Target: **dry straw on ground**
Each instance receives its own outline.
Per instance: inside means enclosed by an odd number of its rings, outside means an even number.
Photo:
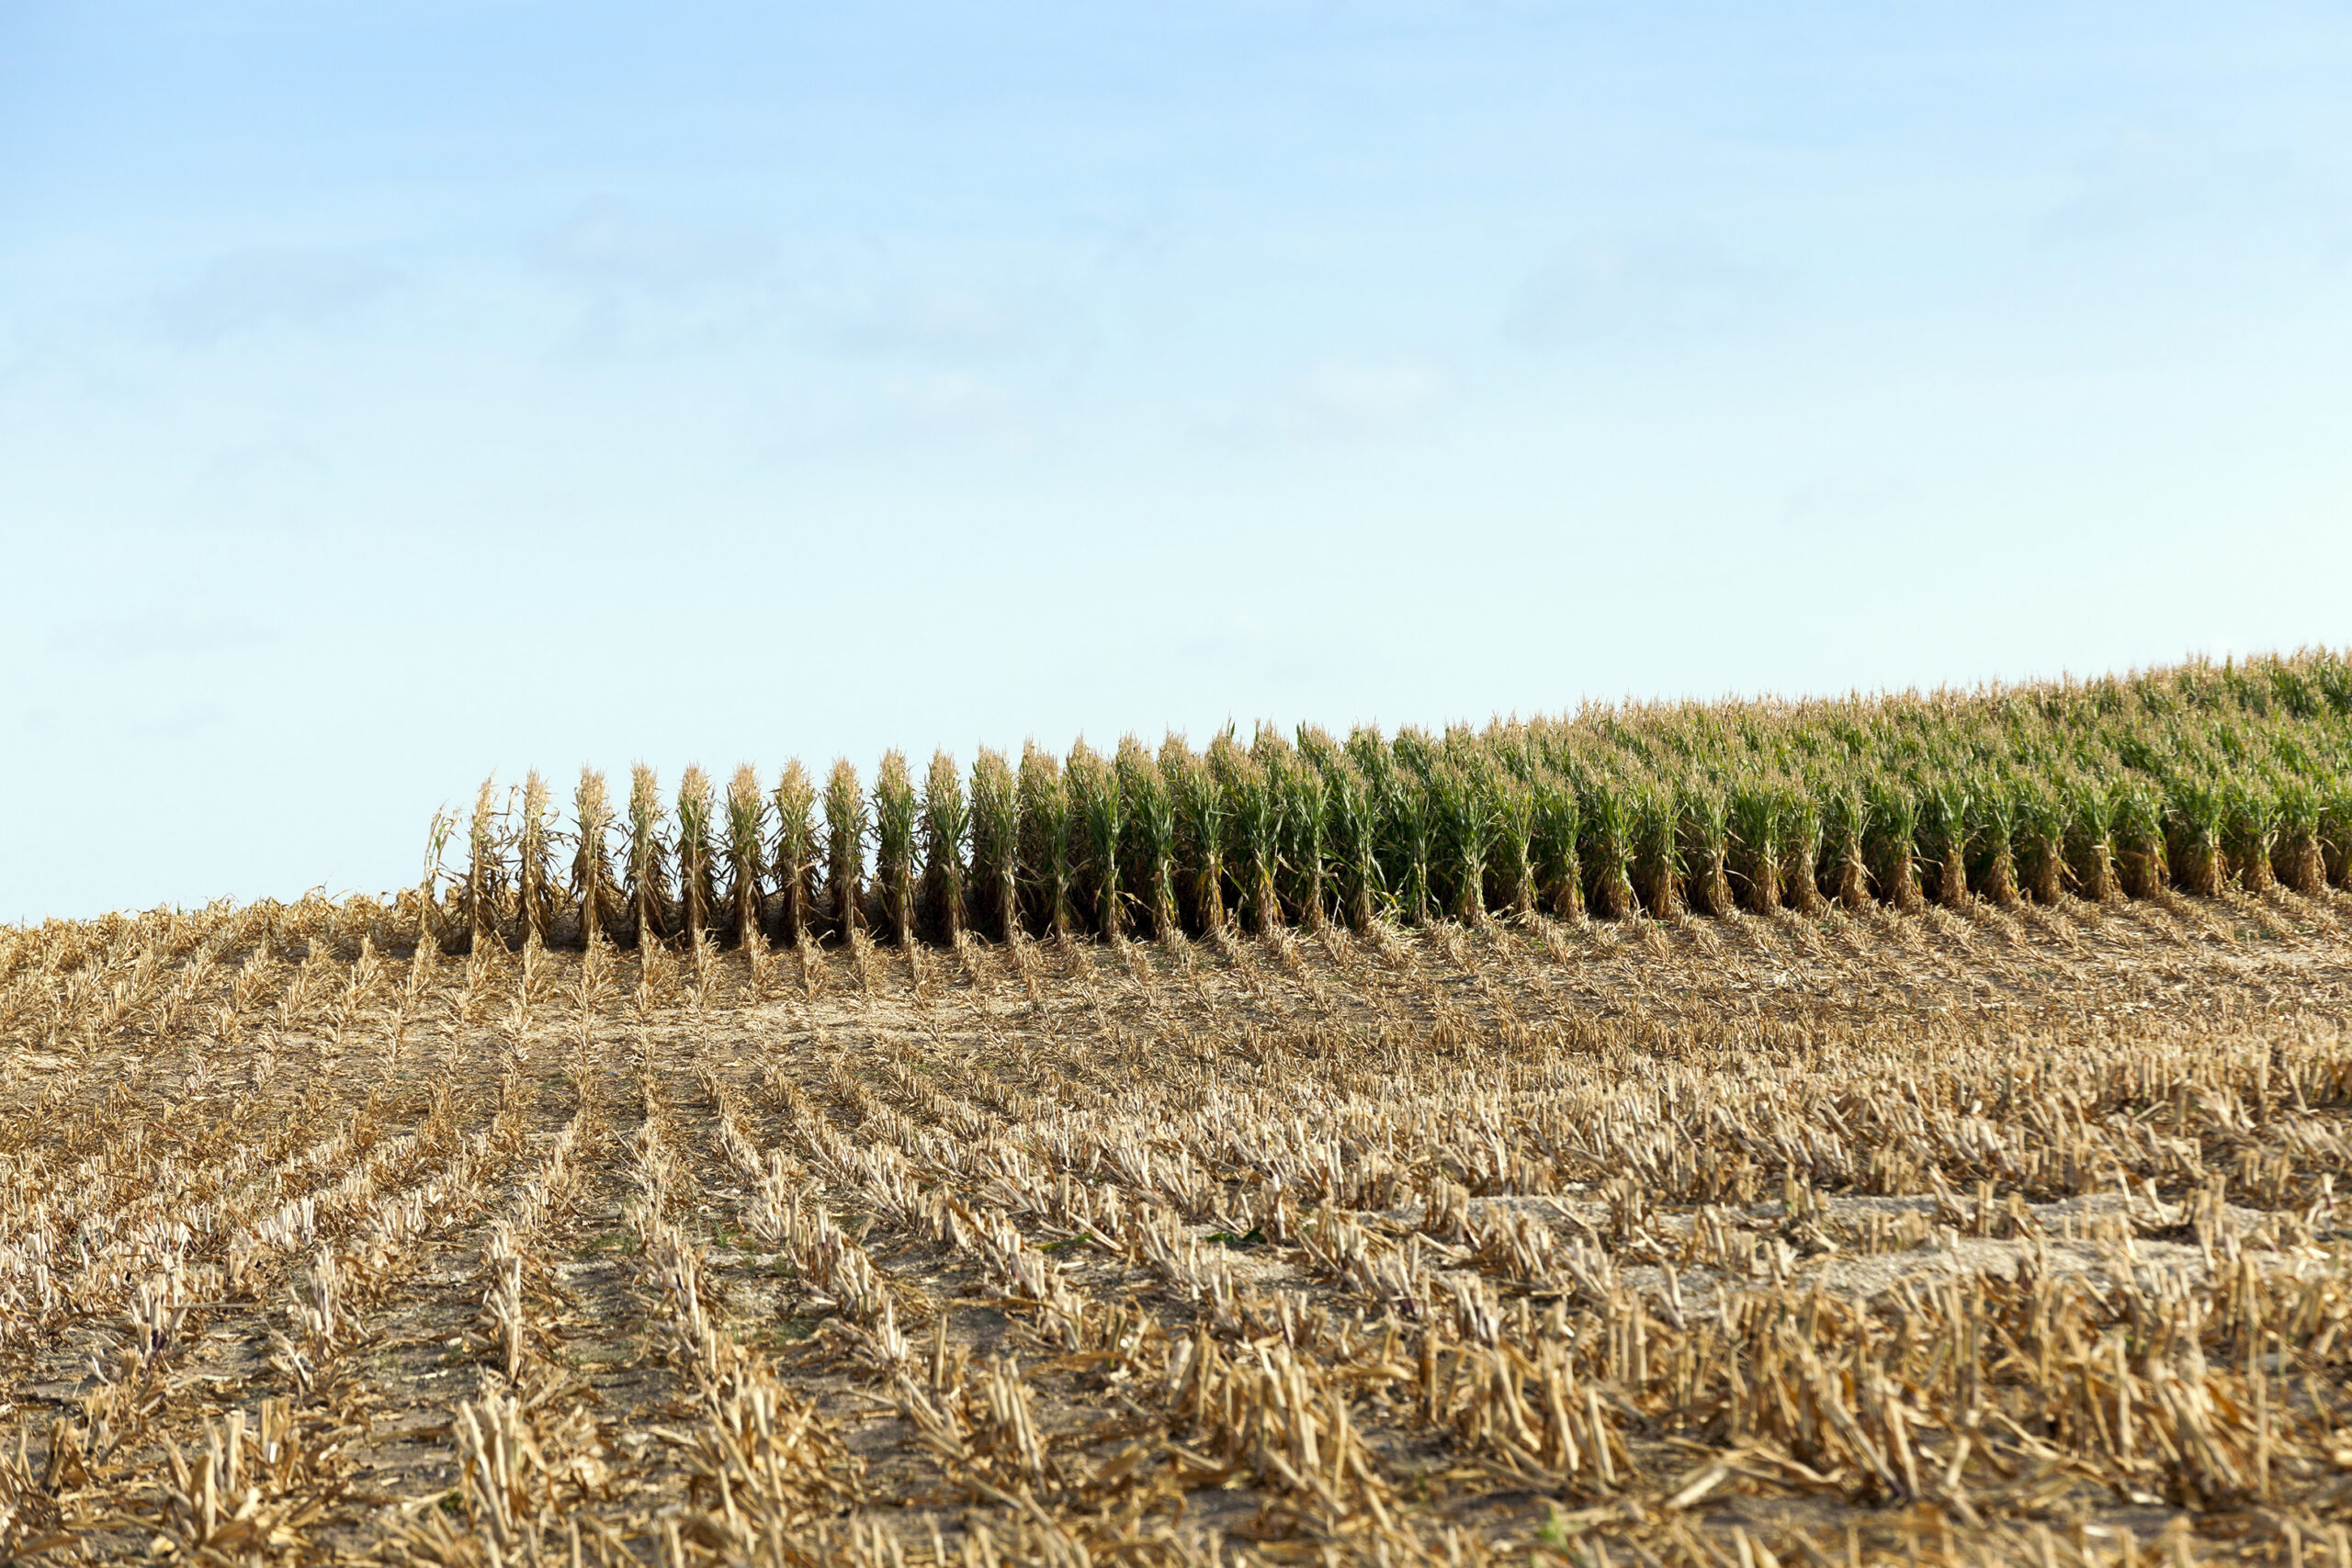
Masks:
[[[2321,829],[2315,867],[2267,839],[2265,877],[2238,850],[2131,869],[2147,825],[2028,795],[1980,818],[1872,774],[1812,793],[1758,778],[1702,799],[1645,782],[1596,803],[1480,783],[1469,754],[1342,747],[1311,732],[1289,742],[1050,755],[885,768],[874,796],[849,769],[685,780],[674,804],[640,771],[620,812],[596,780],[577,799],[614,842],[563,845],[537,781],[504,815],[486,790],[462,874],[425,896],[170,911],[0,932],[0,1559],[221,1562],[1574,1562],[1594,1568],[2138,1564],[2221,1558],[2352,1568],[2352,1249],[2336,1193],[2352,1154],[2352,901]]]

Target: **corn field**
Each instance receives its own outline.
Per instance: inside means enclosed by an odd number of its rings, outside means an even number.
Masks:
[[[840,759],[820,795],[797,761],[773,785],[739,768],[722,804],[700,769],[690,769],[673,799],[640,767],[626,820],[614,817],[601,775],[582,774],[571,833],[559,834],[538,774],[503,797],[485,783],[454,856],[455,817],[438,819],[425,929],[452,952],[482,938],[581,947],[594,936],[673,943],[877,940],[952,948],[965,931],[982,937],[1150,937],[1453,921],[1476,928],[1499,917],[1614,920],[1846,908],[2035,903],[2342,887],[2352,875],[2352,661],[2324,652],[2236,664],[2191,664],[2098,682],[1842,702],[1590,708],[1571,717],[1424,730],[1217,734],[1199,751],[1173,735],[1154,750],[1130,736],[1108,758],[1080,742],[1064,758],[1030,746],[1017,761],[983,750],[967,773],[943,751],[922,776],[893,751],[867,783]],[[557,872],[560,842],[573,849],[569,885]]]
[[[1617,710],[1441,736],[1255,737],[879,764],[580,783],[568,819],[542,779],[435,824],[434,874],[394,897],[213,906],[0,930],[0,1561],[458,1564],[1574,1563],[1578,1568],[2132,1568],[2222,1560],[2352,1568],[2352,1229],[2336,1190],[2352,1161],[2352,914],[2331,762],[2347,729],[2337,664],[2314,656],[2084,685],[1840,705]]]

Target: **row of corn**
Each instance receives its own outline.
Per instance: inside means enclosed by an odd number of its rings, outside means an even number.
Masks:
[[[640,765],[622,803],[593,770],[581,775],[568,831],[538,774],[503,797],[486,782],[469,823],[445,813],[434,829],[435,911],[447,941],[749,939],[795,942],[867,931],[903,942],[1012,933],[1119,936],[1219,930],[1544,915],[1564,919],[1891,905],[2112,897],[2343,885],[2352,874],[2352,660],[2314,652],[2221,666],[2200,662],[2096,681],[1838,701],[1589,707],[1570,716],[1426,730],[1219,734],[1200,750],[1173,736],[1154,750],[1129,736],[1106,754],[1081,742],[1061,758],[1030,744],[1017,761],[984,749],[967,772],[942,751],[919,780],[901,753],[887,753],[869,782],[838,761],[820,785],[796,761],[771,782],[743,766],[722,791],[700,768],[688,768],[672,795]],[[463,873],[441,867],[464,826]]]

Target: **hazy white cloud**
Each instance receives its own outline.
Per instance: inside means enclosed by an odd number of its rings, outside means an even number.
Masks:
[[[1013,434],[1022,427],[1019,407],[1012,390],[998,379],[967,370],[946,369],[893,375],[883,381],[882,391],[892,423],[932,434]]]
[[[1756,316],[1778,290],[1770,271],[1694,242],[1651,242],[1634,245],[1597,248],[1561,257],[1537,271],[1519,289],[1501,323],[1505,338],[1535,346],[1613,341],[1645,342],[1711,333],[1736,326]]]
[[[1023,316],[1005,301],[988,293],[965,287],[943,286],[891,290],[838,310],[820,335],[829,346],[852,353],[964,357],[996,355],[1021,347],[1027,334]]]
[[[399,283],[400,271],[376,259],[349,252],[266,248],[239,251],[215,258],[185,286],[165,293],[156,303],[156,320],[166,337],[203,346],[240,333],[272,328],[316,329],[353,316]]]
[[[302,536],[316,532],[322,502],[330,513],[336,503],[337,470],[310,442],[282,438],[221,447],[188,476],[182,517],[209,530],[278,536]]]
[[[775,260],[774,245],[756,235],[668,222],[649,215],[616,197],[596,197],[526,242],[525,254],[533,265],[569,281],[598,288],[627,288],[658,294],[688,294],[753,280],[772,270]]]
[[[276,629],[259,623],[232,619],[198,619],[160,612],[137,615],[78,621],[51,627],[47,640],[51,655],[78,663],[119,664],[148,660],[178,661],[258,650],[280,640]]]
[[[1440,402],[1444,389],[1442,378],[1430,366],[1408,360],[1369,362],[1334,359],[1310,367],[1295,385],[1288,423],[1309,434],[1379,434],[1397,431],[1418,423]]]
[[[1783,499],[1778,521],[1782,536],[1820,544],[1835,540],[1860,540],[1879,533],[1918,507],[1923,496],[1915,482],[1893,478],[1853,475],[1813,479],[1793,488]]]
[[[2076,164],[2068,195],[2042,211],[2035,227],[2039,238],[2052,244],[2143,242],[2151,235],[2193,233],[2201,241],[2232,239],[2268,246],[2296,235],[2331,259],[2352,227],[2352,170],[2313,162],[2297,149],[2216,143],[2212,137],[2159,125],[2141,124],[2122,128]]]

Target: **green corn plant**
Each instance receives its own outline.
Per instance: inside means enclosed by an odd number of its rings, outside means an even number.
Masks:
[[[1020,853],[1021,812],[1015,774],[1008,760],[1000,752],[983,747],[977,755],[971,776],[971,859],[972,879],[986,935],[1010,942],[1021,930]]]
[[[1435,868],[1446,914],[1465,926],[1483,926],[1488,918],[1484,886],[1496,836],[1491,803],[1480,782],[1453,760],[1440,758],[1426,773],[1435,851]]]
[[[1294,919],[1310,931],[1320,931],[1328,925],[1329,906],[1329,843],[1330,823],[1329,790],[1322,772],[1294,755],[1284,761],[1280,786],[1285,844],[1282,855],[1288,892],[1285,901]]]
[[[1871,779],[1866,786],[1868,806],[1866,846],[1874,886],[1880,900],[1905,913],[1917,909],[1923,901],[1917,866],[1917,805],[1912,791],[1898,780],[1883,776]]]
[[[1962,777],[1952,771],[1939,771],[1918,781],[1914,789],[1918,805],[1917,830],[1920,856],[1933,878],[1935,902],[1949,908],[1964,905],[1968,897],[1967,860],[1970,842],[1971,794]]]
[[[2182,770],[2168,780],[2165,810],[2168,862],[2185,891],[2199,897],[2219,897],[2228,875],[2224,840],[2229,803],[2222,784],[2211,773]]]
[[[817,883],[820,858],[817,833],[812,818],[815,804],[815,789],[801,763],[797,759],[787,763],[772,795],[775,825],[772,878],[778,896],[776,933],[796,947],[810,935],[815,922]]]
[[[2118,876],[2124,893],[2132,898],[2152,898],[2169,883],[2163,795],[2150,779],[2129,776],[2114,785],[2114,829]]]
[[[1634,884],[1646,912],[1654,919],[1672,919],[1683,909],[1683,866],[1679,838],[1680,817],[1673,789],[1651,779],[1635,784],[1630,795]]]
[[[420,946],[430,942],[442,953],[451,952],[451,933],[442,885],[448,875],[445,868],[447,850],[460,820],[459,813],[445,806],[435,811],[427,834],[427,847],[416,892],[417,918],[416,939]]]
[[[2312,682],[2320,700],[2338,717],[2352,716],[2352,660],[2323,651],[2316,659],[2312,668]]]
[[[2278,797],[2258,776],[2242,775],[2233,782],[2226,797],[2224,844],[2234,877],[2247,893],[2266,893],[2277,885],[2271,858],[2279,836],[2281,817]]]
[[[1277,920],[1306,926],[1309,878],[1320,871],[1319,838],[1324,825],[1318,820],[1310,829],[1319,840],[1312,866],[1303,847],[1311,826],[1298,818],[1300,777],[1309,771],[1289,740],[1274,726],[1261,721],[1255,728],[1249,753],[1261,768],[1274,808],[1277,831],[1272,867],[1276,891]]]
[[[1677,791],[1678,827],[1690,902],[1702,914],[1720,919],[1732,913],[1736,905],[1727,872],[1731,832],[1725,792],[1708,780],[1692,775]]]
[[[1081,740],[1071,750],[1064,773],[1072,817],[1076,904],[1091,927],[1105,940],[1115,942],[1125,940],[1126,926],[1121,850],[1125,829],[1125,804],[1114,768]]]
[[[866,800],[854,765],[845,758],[836,760],[828,780],[822,802],[826,830],[826,891],[831,931],[844,941],[867,929],[864,879],[864,848],[868,828]]]
[[[1397,891],[1398,913],[1408,925],[1425,926],[1436,919],[1439,907],[1435,868],[1439,852],[1435,801],[1426,783],[1419,776],[1399,769],[1394,775],[1386,802],[1387,840],[1394,846],[1389,858],[1395,868],[1389,874]]]
[[[972,824],[960,772],[949,753],[941,749],[934,753],[926,777],[922,811],[923,868],[922,897],[927,930],[946,946],[956,946],[969,919],[966,846]]]
[[[1819,884],[1825,896],[1848,911],[1859,911],[1871,902],[1870,851],[1871,803],[1867,790],[1855,775],[1842,772],[1825,780],[1814,792],[1821,806],[1823,839]]]
[[[918,805],[904,753],[893,748],[881,759],[872,795],[875,878],[892,938],[901,948],[912,943],[917,909],[917,855]]]
[[[716,874],[718,848],[714,831],[715,801],[710,781],[700,766],[689,765],[683,773],[675,806],[677,827],[674,858],[681,920],[688,944],[698,943],[717,908]]]
[[[1208,935],[1227,930],[1228,919],[1225,897],[1225,795],[1205,761],[1178,736],[1170,735],[1164,743],[1159,760],[1161,775],[1168,787],[1178,830],[1178,854],[1187,904],[1200,931]]]
[[[1317,903],[1327,920],[1335,914],[1342,923],[1351,923],[1343,892],[1339,837],[1342,829],[1334,816],[1339,807],[1333,799],[1335,772],[1347,765],[1347,752],[1329,732],[1317,727],[1301,725],[1295,732],[1295,752],[1303,770],[1314,775],[1321,797],[1314,807],[1312,831],[1299,834],[1302,842],[1311,840],[1316,847],[1317,864],[1312,874],[1317,886]]]
[[[557,913],[553,849],[556,822],[551,794],[537,770],[527,772],[515,833],[515,874],[520,934],[525,942],[535,938],[543,945],[551,935]]]
[[[1805,789],[1785,783],[1777,788],[1782,840],[1781,897],[1785,905],[1807,918],[1818,914],[1824,906],[1820,870],[1825,840],[1824,815],[1821,804]]]
[[[1073,851],[1070,812],[1068,793],[1057,760],[1032,742],[1025,744],[1019,773],[1022,877],[1031,897],[1030,919],[1034,930],[1067,942],[1076,934],[1077,915],[1073,901]]]
[[[461,911],[471,946],[481,946],[503,941],[499,933],[506,884],[505,837],[494,799],[494,775],[481,784],[469,825],[469,862],[461,894]]]
[[[1359,932],[1369,931],[1377,918],[1384,885],[1378,852],[1379,827],[1371,788],[1351,756],[1335,749],[1323,767],[1329,845],[1338,907],[1347,926]]]
[[[2119,893],[2115,866],[2115,800],[2106,783],[2088,773],[2076,773],[2066,782],[2062,793],[2067,807],[2066,855],[2072,879],[2083,897],[2093,901],[2107,901]]]
[[[1577,794],[1573,785],[1552,768],[1539,764],[1530,770],[1524,785],[1529,806],[1528,849],[1531,889],[1535,908],[1554,919],[1579,922],[1585,915],[1582,870],[1577,848],[1582,820]]]
[[[635,942],[641,946],[665,940],[671,932],[670,848],[657,776],[652,769],[641,762],[633,767],[627,833],[625,891]]]
[[[1249,929],[1261,934],[1272,931],[1282,920],[1276,877],[1282,845],[1282,804],[1261,764],[1235,741],[1229,729],[1211,742],[1208,764],[1224,796],[1224,818],[1227,837],[1225,857],[1238,886],[1239,905]]]
[[[1782,904],[1782,872],[1787,853],[1784,833],[1783,791],[1774,781],[1751,773],[1732,785],[1725,802],[1730,831],[1729,869],[1743,906],[1755,914],[1769,915],[1777,911]]]
[[[1401,766],[1392,747],[1373,728],[1360,727],[1351,732],[1346,751],[1364,779],[1374,829],[1374,852],[1379,866],[1381,886],[1389,891],[1396,916],[1409,925],[1425,925],[1432,917],[1430,866],[1432,844],[1427,797],[1418,777]]]
[[[732,773],[726,801],[726,818],[722,853],[727,874],[726,908],[733,941],[749,947],[763,931],[765,897],[763,883],[767,854],[765,829],[767,805],[753,767],[742,763]]]
[[[580,912],[582,946],[594,946],[599,935],[608,937],[624,920],[625,904],[614,874],[609,840],[616,822],[603,773],[583,767],[574,798],[574,817],[579,835],[572,862],[571,886]]]
[[[2278,812],[2278,831],[2271,860],[2278,883],[2304,897],[2315,895],[2326,886],[2325,856],[2321,842],[2322,794],[2319,780],[2324,776],[2311,752],[2283,723],[2272,736],[2273,758],[2259,770]],[[2274,706],[2301,719],[2309,720],[2323,705],[2314,687],[2282,666],[2274,674]]]
[[[1597,773],[1587,776],[1577,792],[1580,835],[1577,853],[1589,885],[1587,910],[1601,919],[1615,921],[1629,919],[1636,908],[1636,891],[1634,881],[1635,828],[1633,792],[1623,780]]]
[[[2352,770],[2335,768],[2320,787],[2319,834],[2326,880],[2332,886],[2344,887],[2352,877]]]
[[[1492,829],[1492,848],[1487,869],[1487,882],[1493,906],[1504,908],[1521,922],[1532,921],[1538,910],[1538,885],[1534,857],[1535,815],[1534,790],[1514,772],[1502,767],[1488,768],[1484,782]]]
[[[2037,904],[2052,905],[2062,898],[2071,874],[2065,856],[2066,812],[2061,795],[2049,779],[2030,774],[2018,779],[2011,791],[2015,812],[2014,854],[2026,892]]]
[[[1989,777],[1969,794],[1971,814],[1967,832],[1973,853],[1972,888],[1981,897],[1998,907],[2012,907],[2019,901],[2015,850],[2019,819],[2016,788],[2007,777]]]
[[[1171,794],[1154,757],[1133,734],[1123,738],[1115,754],[1114,766],[1125,807],[1122,855],[1125,868],[1123,881],[1148,917],[1153,934],[1165,942],[1182,931],[1177,852],[1179,828]]]
[[[1393,751],[1376,728],[1359,726],[1352,728],[1342,749],[1350,761],[1363,777],[1375,800],[1391,785],[1397,764]]]

